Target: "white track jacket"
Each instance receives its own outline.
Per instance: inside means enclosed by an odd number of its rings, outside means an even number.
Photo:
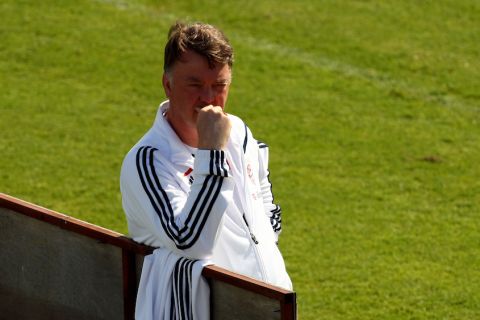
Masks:
[[[167,100],[160,105],[154,125],[126,155],[121,170],[120,185],[124,210],[127,218],[130,236],[136,241],[159,248],[176,256],[200,261],[202,265],[212,263],[238,273],[287,289],[292,289],[291,281],[286,271],[283,259],[277,246],[278,236],[281,230],[280,207],[274,204],[268,169],[268,146],[254,139],[250,131],[240,118],[229,114],[232,129],[226,150],[195,150],[182,143],[164,116],[169,104]],[[140,298],[143,283],[148,283],[144,266],[136,309],[145,304]],[[166,258],[158,262],[158,269],[174,269],[172,266],[165,268]],[[163,290],[169,290],[168,285]]]

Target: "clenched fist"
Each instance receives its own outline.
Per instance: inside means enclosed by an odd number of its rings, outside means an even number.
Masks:
[[[198,108],[197,126],[198,136],[198,149],[215,150],[219,150],[224,149],[228,141],[231,129],[231,124],[230,120],[221,107],[209,105],[202,108]]]

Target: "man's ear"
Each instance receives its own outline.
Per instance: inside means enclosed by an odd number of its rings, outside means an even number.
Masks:
[[[165,93],[168,98],[170,98],[171,90],[171,85],[170,77],[165,73],[164,73],[162,78],[162,82]]]

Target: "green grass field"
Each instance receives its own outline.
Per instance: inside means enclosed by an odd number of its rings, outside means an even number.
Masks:
[[[123,156],[151,125],[159,103],[164,99],[161,83],[164,44],[168,27],[176,20],[207,21],[225,30],[236,50],[233,85],[228,105],[229,111],[243,118],[258,138],[270,144],[272,177],[277,201],[282,205],[284,226],[280,244],[298,296],[299,319],[480,319],[480,2],[474,0],[404,1],[251,1],[43,0],[3,0],[0,4],[0,151],[0,191],[126,234],[117,178]]]

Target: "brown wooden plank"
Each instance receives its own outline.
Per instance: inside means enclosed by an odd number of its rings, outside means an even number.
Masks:
[[[8,208],[0,207],[0,311],[0,319],[96,319],[100,320],[111,319],[122,319],[124,315],[122,248],[76,233],[58,227],[16,212]],[[12,308],[19,308],[17,316],[13,316]],[[10,296],[14,297],[13,302]]]
[[[242,288],[279,301],[287,304],[296,301],[295,292],[290,291],[246,276],[235,273],[214,265],[210,265],[206,267],[202,273],[204,277],[228,283],[234,286]]]
[[[117,232],[98,226],[89,223],[69,216],[13,197],[0,192],[0,206],[31,217],[60,227],[67,230],[81,234],[96,239],[100,241],[126,249],[133,252],[145,255],[152,253],[154,248],[137,243],[125,236]]]
[[[211,305],[210,314],[212,320],[230,319],[243,320],[281,320],[281,304],[278,300],[267,297],[221,281],[214,280],[210,282]]]

